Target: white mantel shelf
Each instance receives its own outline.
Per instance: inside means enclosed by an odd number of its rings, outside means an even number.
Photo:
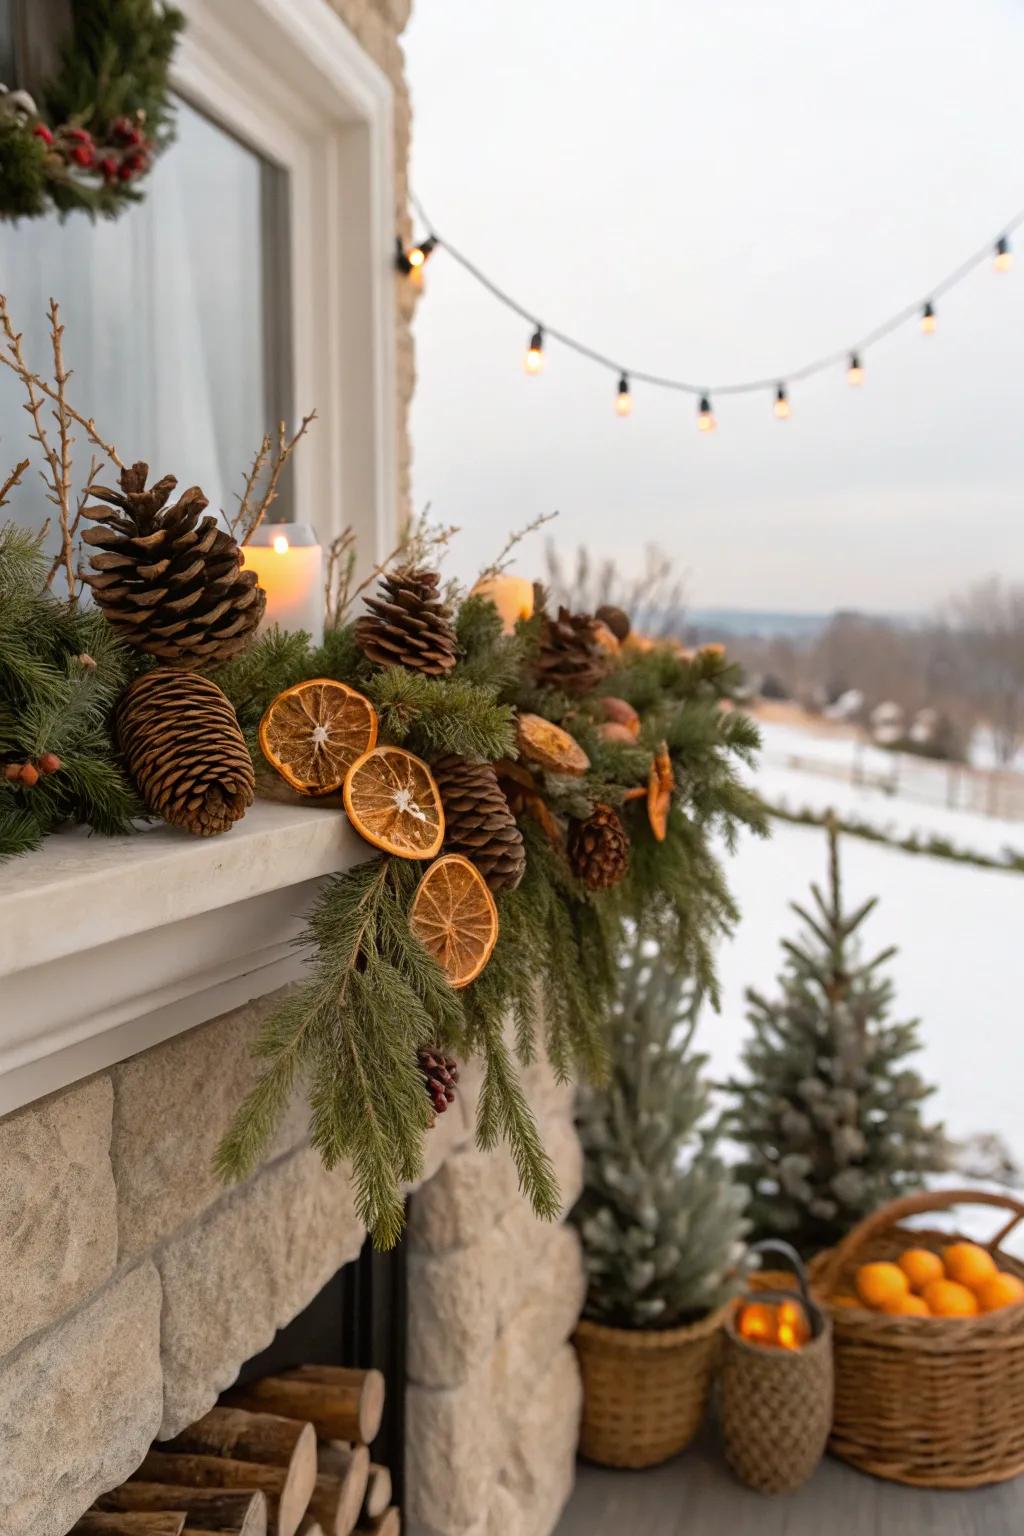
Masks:
[[[37,852],[7,863],[0,872],[0,1115],[299,977],[303,960],[292,941],[323,877],[363,861],[370,852],[339,811],[258,802],[228,834],[201,840],[167,827],[151,827],[134,836],[104,838],[77,831],[54,835]]]

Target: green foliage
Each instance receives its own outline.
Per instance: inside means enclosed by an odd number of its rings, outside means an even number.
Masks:
[[[10,523],[0,528],[0,764],[35,762],[46,752],[62,759],[59,771],[41,776],[32,788],[0,779],[0,859],[31,850],[62,822],[84,823],[103,833],[125,832],[143,811],[119,765],[111,725],[112,706],[131,675],[131,659],[106,621],[94,609],[81,611],[43,589],[48,563],[37,539]]]
[[[514,715],[510,706],[496,703],[496,689],[459,678],[448,679],[427,677],[396,665],[375,674],[367,684],[366,692],[379,712],[382,739],[405,747],[428,760],[452,752],[472,759],[495,760],[515,752]]]
[[[723,1303],[730,1294],[741,1253],[744,1195],[717,1154],[714,1139],[706,1127],[711,1095],[702,1075],[706,1060],[691,1049],[701,990],[639,934],[619,978],[611,1022],[611,1075],[607,1089],[584,1089],[580,1094],[579,1125],[585,1153],[584,1190],[572,1216],[582,1236],[588,1280],[586,1315],[608,1325],[632,1328],[667,1328],[692,1319]]]
[[[141,119],[150,150],[156,154],[173,138],[173,111],[169,89],[170,63],[185,18],[163,0],[76,0],[71,9],[71,34],[54,77],[47,83],[40,106],[51,128],[83,128],[93,136],[100,159],[111,140],[112,126],[118,118]],[[49,150],[32,131],[34,124],[9,121],[0,124],[0,218],[36,217],[55,207],[62,215],[80,209],[92,216],[114,217],[141,196],[135,175],[128,182],[116,176],[105,179],[96,168],[73,168],[56,148]]]
[[[852,912],[844,911],[840,882],[837,829],[829,824],[829,891],[812,886],[813,908],[792,904],[806,931],[796,941],[784,943],[786,960],[777,1001],[748,990],[749,1018],[754,1032],[743,1053],[745,1079],[729,1084],[733,1102],[725,1122],[729,1135],[745,1149],[739,1173],[751,1191],[751,1216],[758,1235],[784,1237],[807,1255],[839,1241],[861,1218],[888,1201],[919,1186],[924,1175],[944,1167],[945,1143],[941,1129],[925,1123],[921,1105],[931,1091],[907,1061],[919,1048],[917,1021],[889,1023],[894,986],[881,970],[895,951],[890,947],[867,961],[860,959],[860,929],[877,902],[873,898]]]

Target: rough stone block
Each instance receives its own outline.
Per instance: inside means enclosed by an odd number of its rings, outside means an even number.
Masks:
[[[111,1277],[117,1262],[116,1202],[110,1156],[112,1087],[108,1078],[100,1076],[86,1081],[68,1091],[41,1101],[0,1120],[0,1358],[36,1331],[55,1322]]]
[[[546,1245],[543,1265],[535,1265],[533,1288],[502,1334],[496,1354],[496,1368],[501,1372],[501,1389],[495,1391],[495,1403],[514,1437],[522,1414],[530,1412],[529,1404],[539,1372],[556,1354],[574,1329],[582,1308],[585,1289],[582,1259],[578,1237],[572,1229],[562,1227],[552,1231]]]
[[[535,1380],[520,1415],[515,1434],[508,1437],[509,1456],[503,1464],[500,1479],[523,1512],[523,1529],[533,1536],[549,1536],[573,1487],[583,1392],[575,1352],[567,1344],[556,1352],[548,1369]]]
[[[148,1262],[116,1279],[81,1310],[0,1362],[0,1526],[3,1536],[63,1536],[96,1496],[123,1481],[142,1459],[157,1430],[161,1413],[161,1379],[159,1353],[160,1285],[155,1267]]]
[[[495,1342],[503,1311],[502,1297],[507,1280],[507,1238],[502,1228],[495,1228],[471,1246],[437,1256],[413,1252],[409,1258],[409,1292],[412,1299],[409,1318],[408,1373],[410,1381],[432,1387],[452,1387],[465,1380],[488,1356]]]
[[[408,1512],[411,1525],[447,1536],[476,1536],[495,1476],[499,1452],[496,1420],[491,1393],[492,1373],[488,1364],[453,1391],[410,1385],[406,1395],[406,1471]]]
[[[438,1118],[435,1125],[425,1138],[424,1151],[424,1171],[421,1179],[414,1185],[409,1187],[409,1192],[420,1189],[436,1175],[438,1171],[458,1149],[466,1145],[472,1137],[472,1129],[467,1126],[463,1116],[455,1112],[454,1107],[450,1107],[448,1111]]]
[[[162,1358],[164,1377],[164,1414],[159,1437],[170,1438],[211,1407],[219,1393],[233,1382],[242,1363],[271,1343],[274,1333],[304,1308],[339,1267],[357,1257],[366,1233],[357,1218],[348,1167],[325,1171],[316,1152],[306,1148],[269,1167],[214,1207],[195,1227],[170,1240],[157,1257],[164,1288]]]
[[[112,1068],[115,1098],[111,1152],[117,1189],[121,1260],[140,1255],[195,1219],[225,1194],[225,1187],[212,1168],[215,1150],[237,1107],[256,1080],[257,1069],[249,1050],[261,1024],[278,997],[274,994],[221,1016]],[[268,1151],[268,1160],[303,1143],[307,1136],[308,1111],[301,1092],[297,1092]]]
[[[466,1147],[450,1159],[431,1180],[419,1190],[410,1206],[410,1240],[414,1248],[436,1253],[467,1246],[482,1238],[518,1200],[518,1180],[514,1164],[506,1151],[482,1152],[474,1147]]]
[[[510,1489],[499,1483],[493,1488],[485,1528],[485,1536],[546,1536],[546,1534],[526,1523],[526,1513],[521,1503]]]
[[[563,1216],[568,1214],[579,1199],[583,1185],[583,1154],[581,1145],[572,1120],[559,1113],[548,1118],[541,1126],[545,1147],[552,1161],[560,1190]]]

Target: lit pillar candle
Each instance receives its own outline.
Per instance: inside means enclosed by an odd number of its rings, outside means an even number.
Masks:
[[[322,642],[324,619],[323,553],[312,528],[306,524],[264,523],[257,528],[244,548],[244,565],[257,573],[259,583],[266,593],[266,607],[263,627],[277,626],[288,632],[305,631],[311,635],[314,645]]]

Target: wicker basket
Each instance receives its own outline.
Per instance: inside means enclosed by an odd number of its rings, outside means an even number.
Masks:
[[[931,1318],[891,1316],[851,1307],[831,1308],[835,1343],[835,1407],[830,1449],[841,1458],[872,1474],[902,1483],[932,1488],[967,1488],[1007,1480],[1024,1471],[1024,1303],[970,1318]],[[840,1245],[817,1256],[810,1268],[812,1287],[820,1300],[852,1290],[857,1266],[867,1260],[896,1259],[908,1245],[938,1249],[958,1238],[949,1232],[900,1228],[896,1223],[909,1217],[965,1204],[984,1204],[1008,1209],[1013,1215],[988,1245],[1000,1267],[1024,1279],[1024,1264],[1000,1252],[1000,1245],[1024,1215],[1024,1203],[1005,1195],[972,1191],[940,1191],[899,1199],[858,1225]]]
[[[692,1440],[703,1420],[707,1408],[721,1325],[728,1309],[724,1307],[693,1324],[669,1330],[638,1331],[612,1328],[584,1319],[578,1324],[574,1339],[583,1378],[583,1410],[580,1451],[584,1457],[605,1466],[639,1468],[652,1466],[676,1455]]]
[[[755,1246],[763,1251],[786,1249],[795,1271],[777,1276],[784,1283],[776,1289],[767,1289],[765,1271],[753,1274],[748,1295],[764,1300],[796,1299],[806,1312],[811,1338],[800,1349],[790,1350],[754,1343],[741,1336],[735,1327],[746,1297],[736,1303],[724,1326],[716,1397],[720,1430],[728,1463],[739,1479],[757,1491],[773,1493],[795,1490],[810,1478],[824,1453],[832,1418],[833,1378],[832,1340],[830,1320],[808,1297],[803,1266],[794,1250],[774,1241]]]

